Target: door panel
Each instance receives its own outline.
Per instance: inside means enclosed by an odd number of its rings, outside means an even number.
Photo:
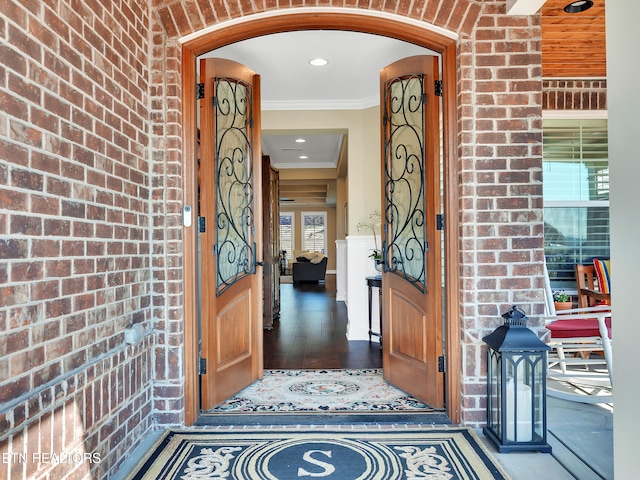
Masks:
[[[423,312],[419,303],[418,304],[406,295],[395,289],[390,292],[390,306],[391,316],[404,319],[401,324],[397,324],[391,333],[390,342],[390,356],[411,361],[415,359],[418,365],[423,365],[427,363],[425,342],[427,333],[426,326],[426,317]]]
[[[232,61],[217,59],[205,59],[200,62],[201,81],[204,86],[204,97],[200,102],[199,216],[205,219],[205,231],[200,234],[201,266],[201,357],[206,360],[206,371],[201,373],[201,407],[206,411],[262,376],[262,269],[258,264],[256,256],[262,244],[262,216],[254,212],[261,212],[261,181],[259,77],[247,68]]]
[[[230,367],[250,357],[251,353],[251,324],[250,320],[251,310],[251,289],[240,291],[239,295],[229,301],[227,305],[218,315],[217,320],[218,368],[221,369]]]
[[[401,60],[383,69],[381,75],[382,148],[383,162],[383,246],[384,270],[382,275],[383,303],[383,369],[386,380],[435,408],[444,408],[444,374],[438,371],[439,357],[443,355],[442,328],[441,238],[436,226],[436,217],[441,211],[440,186],[440,156],[439,99],[435,94],[435,83],[438,78],[438,58],[429,56],[419,56]]]
[[[262,194],[264,211],[263,224],[264,300],[264,313],[263,325],[265,329],[273,329],[274,320],[280,315],[280,274],[279,203],[279,171],[271,165],[270,157],[265,155],[262,159]]]
[[[218,314],[215,322],[216,332],[212,332],[210,340],[215,341],[216,350],[215,371],[216,391],[220,391],[221,399],[216,399],[218,403],[234,393],[244,388],[255,380],[253,373],[254,351],[255,345],[253,341],[254,322],[252,312],[252,290],[241,284],[245,281],[236,284],[224,293],[228,298],[223,309]]]

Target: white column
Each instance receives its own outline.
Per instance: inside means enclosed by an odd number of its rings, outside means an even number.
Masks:
[[[347,236],[348,252],[348,279],[347,286],[348,322],[347,336],[348,340],[368,340],[368,290],[365,277],[380,274],[375,269],[374,261],[369,256],[375,247],[373,236]],[[377,289],[373,289],[373,309],[374,331],[378,331],[377,324],[377,319],[379,315],[378,296]]]
[[[336,300],[347,302],[348,298],[347,296],[348,264],[347,260],[348,256],[348,246],[346,240],[336,240]]]
[[[638,142],[640,135],[640,96],[637,90],[637,85],[640,74],[640,64],[637,60],[640,35],[637,20],[640,13],[640,3],[636,0],[617,0],[606,3],[607,87],[609,142],[612,290],[611,294],[614,343],[613,352],[613,373],[617,380],[614,391],[615,398],[614,425],[614,469],[616,478],[636,478],[638,469],[637,434],[640,428],[640,416],[638,412],[638,399],[640,395],[640,377],[638,373],[638,340],[640,336],[640,324],[638,320],[638,272],[640,268],[640,256],[638,252],[638,241],[640,234],[637,200],[640,169]]]

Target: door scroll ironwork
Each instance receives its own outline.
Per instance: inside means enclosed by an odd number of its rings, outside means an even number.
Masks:
[[[216,78],[214,82],[215,137],[216,147],[215,155],[216,167],[216,242],[213,250],[217,258],[216,265],[216,291],[218,296],[237,281],[247,275],[255,273],[254,214],[254,197],[251,135],[252,125],[251,84],[232,78]]]
[[[426,255],[428,247],[426,239],[425,170],[425,111],[426,97],[424,86],[424,75],[416,75],[398,76],[386,82],[384,86],[384,191],[384,225],[386,237],[383,247],[383,256],[385,263],[385,271],[400,275],[422,291],[426,291]]]

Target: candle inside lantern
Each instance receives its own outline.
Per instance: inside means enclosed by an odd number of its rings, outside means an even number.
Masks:
[[[506,437],[508,441],[528,442],[532,440],[532,421],[531,417],[532,409],[532,392],[529,386],[519,382],[514,384],[514,380],[508,379],[506,389]],[[515,429],[517,424],[517,440]]]

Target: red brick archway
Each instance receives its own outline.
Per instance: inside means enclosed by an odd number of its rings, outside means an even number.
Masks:
[[[463,35],[469,34],[475,26],[482,7],[476,1],[470,0],[320,0],[265,0],[261,1],[241,0],[178,0],[160,0],[155,3],[155,11],[163,29],[169,38],[183,37],[203,30],[210,26],[260,13],[271,13],[289,10],[341,10],[347,13],[368,12],[375,12],[387,15],[394,15],[421,22]]]
[[[419,44],[442,54],[445,86],[444,110],[445,114],[445,178],[456,178],[455,139],[455,81],[456,77],[455,58],[455,35],[446,36],[428,29],[383,17],[375,17],[359,14],[329,13],[300,13],[276,17],[264,17],[218,29],[187,41],[183,44],[182,57],[183,118],[185,203],[195,205],[195,174],[193,170],[195,149],[195,88],[196,56],[224,45],[256,36],[289,31],[312,29],[348,30],[383,35]],[[198,416],[198,389],[197,374],[194,370],[197,362],[197,334],[195,289],[185,289],[185,373],[186,423],[192,423]],[[460,377],[452,372],[460,372],[459,317],[459,311],[450,307],[459,303],[454,299],[447,301],[447,359],[448,363],[447,392],[447,413],[456,424],[460,421]],[[185,285],[196,285],[195,269],[188,266],[195,265],[196,236],[192,230],[185,230]],[[448,248],[448,263],[447,288],[449,295],[457,295],[457,248]],[[448,218],[457,218],[457,188],[446,194],[447,201],[445,209],[450,211]],[[457,244],[457,222],[453,221],[445,234],[450,247]]]
[[[541,29],[539,16],[515,17],[506,15],[505,0],[177,0],[159,0],[154,3],[150,101],[152,118],[153,215],[164,222],[154,230],[154,288],[160,307],[154,313],[160,334],[155,349],[157,423],[162,424],[191,423],[197,414],[197,406],[191,398],[182,409],[185,389],[190,389],[195,367],[192,322],[196,311],[193,299],[183,293],[194,288],[194,277],[187,271],[196,243],[174,218],[178,218],[183,204],[192,202],[188,186],[193,184],[193,168],[182,159],[193,158],[195,146],[188,119],[195,115],[194,86],[195,55],[225,44],[258,35],[308,28],[334,28],[386,35],[444,52],[446,75],[445,93],[456,96],[445,106],[449,133],[445,147],[451,170],[447,175],[447,190],[459,195],[459,203],[448,210],[446,224],[456,235],[447,237],[446,251],[459,253],[448,266],[461,280],[447,291],[448,317],[460,319],[458,324],[449,323],[447,335],[460,340],[447,355],[460,364],[449,371],[460,372],[455,384],[448,385],[460,401],[450,397],[451,418],[480,428],[486,420],[486,385],[481,338],[498,324],[501,312],[513,304],[522,305],[539,325],[544,310],[541,171],[542,165],[542,106]],[[455,44],[434,31],[441,27],[459,35]]]

